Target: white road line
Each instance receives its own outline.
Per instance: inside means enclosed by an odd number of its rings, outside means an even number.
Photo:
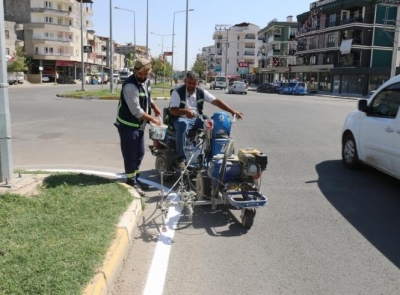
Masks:
[[[170,253],[174,235],[175,231],[179,218],[181,214],[180,206],[176,205],[169,208],[168,215],[166,221],[166,225],[167,231],[160,234],[157,241],[156,248],[148,275],[146,285],[143,294],[146,295],[163,295],[164,286],[168,267]]]

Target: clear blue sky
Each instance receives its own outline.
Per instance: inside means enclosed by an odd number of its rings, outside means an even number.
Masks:
[[[189,0],[189,9],[195,9],[189,13],[188,40],[188,70],[191,66],[197,54],[202,47],[214,44],[212,37],[216,24],[227,24],[232,25],[244,22],[249,22],[264,28],[272,19],[276,18],[280,21],[284,21],[288,15],[293,15],[293,19],[296,20],[296,15],[309,11],[309,4],[315,1],[305,0],[288,0],[284,1],[258,0],[241,1],[237,0]],[[172,35],[174,11],[186,10],[186,0],[113,0],[111,5],[135,11],[136,21],[136,44],[146,46],[146,6],[148,1],[149,5],[149,30],[148,43],[153,55],[160,55],[161,49],[162,37],[150,34],[152,32],[162,35]],[[113,9],[113,40],[124,45],[129,42],[133,43],[134,31],[133,13],[126,11]],[[178,70],[183,70],[185,66],[185,36],[186,12],[175,14],[175,46],[174,68]],[[97,35],[110,36],[109,11],[111,0],[94,0],[92,20],[94,24],[94,29]],[[172,44],[172,36],[164,37],[164,51],[170,51]]]

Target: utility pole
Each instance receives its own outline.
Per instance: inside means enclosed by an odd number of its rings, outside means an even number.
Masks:
[[[112,0],[110,0],[110,22],[110,42],[109,40],[110,48],[110,77],[112,77],[112,79],[110,81],[110,93],[114,93],[113,68],[114,57],[113,46],[113,39],[112,34],[113,30],[112,23],[112,14],[113,8],[112,10],[113,5]]]
[[[399,26],[400,22],[400,6],[397,6],[397,14],[395,24],[394,40],[393,45],[392,61],[391,66],[391,73],[390,78],[393,78],[396,74],[396,70],[398,63],[398,58],[397,60],[398,54],[399,40],[400,30]]]
[[[85,83],[86,79],[85,75],[84,56],[84,52],[83,54],[84,49],[83,28],[83,0],[81,0],[80,7],[81,25],[81,77],[82,75],[81,83],[82,83],[81,87],[81,91],[85,91]]]
[[[7,76],[6,51],[5,34],[4,11],[4,6],[0,4],[0,182],[6,182],[10,181],[13,175],[12,143],[11,130],[11,125],[9,107],[8,87]]]

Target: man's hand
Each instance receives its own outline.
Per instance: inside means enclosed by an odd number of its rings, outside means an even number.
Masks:
[[[195,111],[191,110],[187,110],[186,115],[187,118],[195,118],[197,113]]]
[[[159,108],[154,104],[153,105],[153,109],[156,117],[160,117],[161,116],[161,112]]]
[[[152,118],[151,123],[155,124],[153,125],[161,126],[162,124],[162,123],[159,119],[155,118]]]
[[[232,116],[236,115],[237,119],[242,119],[244,115],[242,112],[237,111],[233,111],[232,114]]]

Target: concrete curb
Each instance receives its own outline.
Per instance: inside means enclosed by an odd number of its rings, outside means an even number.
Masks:
[[[73,95],[65,95],[57,93],[56,95],[57,97],[68,98],[80,99],[91,100],[119,100],[119,97],[113,97],[101,96],[103,97],[95,96],[91,96]],[[168,100],[171,98],[169,97],[154,97],[153,100]]]
[[[97,272],[85,289],[82,294],[85,295],[103,295],[110,294],[113,285],[121,267],[124,259],[134,239],[138,226],[139,220],[142,215],[142,210],[141,197],[136,191],[126,184],[120,184],[127,188],[134,198],[131,204],[125,213],[120,218],[117,228],[117,234],[106,254],[106,257],[101,268]]]

